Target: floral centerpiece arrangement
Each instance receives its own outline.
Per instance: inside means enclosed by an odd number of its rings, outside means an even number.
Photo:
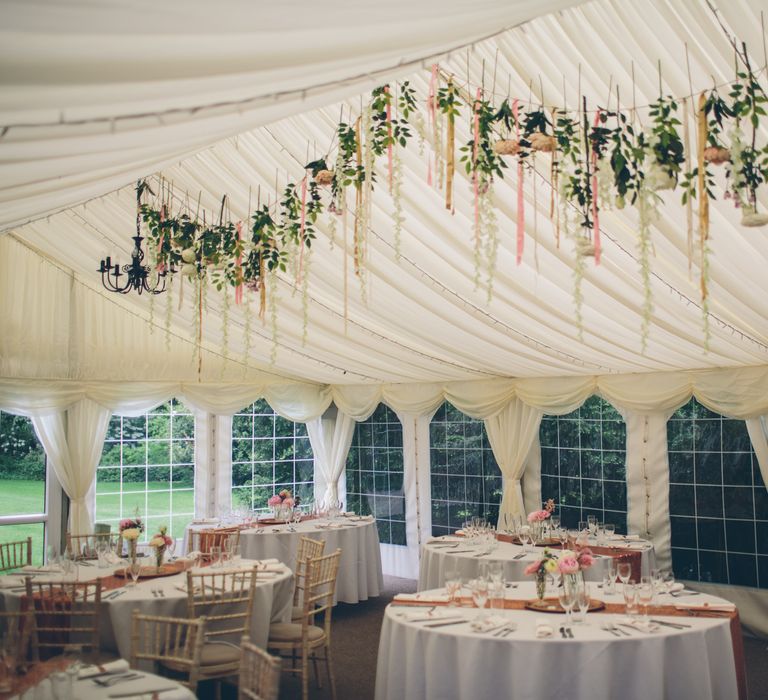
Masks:
[[[555,503],[553,499],[548,499],[542,509],[536,510],[527,514],[527,521],[529,525],[529,531],[533,538],[537,540],[540,539],[546,521],[550,519],[555,508]]]
[[[537,597],[541,600],[544,596],[547,575],[561,574],[563,585],[567,587],[577,587],[580,578],[583,582],[583,571],[592,566],[595,560],[591,551],[587,548],[575,551],[571,550],[564,550],[557,554],[545,547],[542,557],[528,565],[524,571],[525,575],[535,575]]]
[[[268,505],[273,508],[274,518],[287,517],[295,506],[299,505],[300,500],[299,497],[294,498],[289,489],[283,489],[268,499]]]
[[[161,526],[157,534],[149,541],[149,545],[155,550],[156,567],[159,569],[162,565],[164,556],[167,548],[172,546],[174,541],[171,537],[167,535],[167,526]]]
[[[136,551],[138,538],[144,531],[144,525],[140,517],[122,519],[119,524],[119,534],[121,538],[128,542],[130,561],[135,562],[137,556]]]

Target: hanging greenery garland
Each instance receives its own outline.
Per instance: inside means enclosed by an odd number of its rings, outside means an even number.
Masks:
[[[596,109],[590,124],[585,100],[578,113],[505,99],[495,106],[478,87],[473,94],[433,67],[428,96],[422,101],[408,82],[376,88],[356,119],[340,120],[335,133],[336,150],[307,164],[303,179],[285,185],[275,205],[259,205],[249,215],[249,231],[225,216],[225,195],[216,225],[184,205],[175,215],[171,211],[172,192],[164,185],[152,204],[147,182],[136,187],[154,269],[170,273],[166,314],[166,344],[170,343],[171,290],[174,276],[193,281],[196,310],[194,331],[199,344],[207,282],[219,289],[235,288],[235,304],[242,303],[242,288],[259,294],[262,319],[269,304],[273,333],[272,363],[277,347],[275,277],[292,266],[304,308],[303,340],[307,334],[309,253],[316,236],[318,216],[327,208],[335,229],[335,216],[345,216],[347,187],[355,190],[353,249],[355,275],[360,279],[362,298],[367,301],[365,274],[366,245],[378,159],[387,158],[387,187],[392,196],[395,257],[399,259],[404,218],[402,207],[402,167],[399,149],[406,148],[415,130],[421,150],[428,127],[418,105],[425,104],[432,131],[436,183],[444,188],[444,206],[454,211],[454,144],[456,119],[469,118],[471,137],[460,148],[460,159],[473,191],[474,280],[477,288],[484,276],[490,300],[498,246],[498,226],[493,200],[493,186],[514,158],[517,169],[517,260],[522,258],[525,229],[523,183],[533,152],[551,153],[552,204],[550,208],[559,241],[560,230],[574,242],[576,322],[581,326],[581,282],[587,260],[601,261],[599,210],[634,205],[639,211],[638,256],[643,287],[641,342],[645,351],[652,313],[650,262],[653,247],[649,236],[663,192],[681,189],[683,205],[698,200],[702,302],[708,302],[708,202],[718,194],[713,168],[725,166],[726,197],[741,209],[744,227],[768,225],[768,214],[758,211],[757,191],[768,182],[768,145],[758,142],[758,131],[766,116],[767,94],[749,65],[744,48],[743,64],[725,98],[716,87],[702,93],[697,113],[698,139],[696,158],[691,158],[680,132],[684,126],[678,115],[678,99],[662,94],[648,107],[649,127],[637,128],[633,110],[616,109]]]

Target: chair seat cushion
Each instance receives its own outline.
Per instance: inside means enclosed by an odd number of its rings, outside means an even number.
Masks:
[[[302,625],[295,623],[272,623],[269,629],[269,642],[300,642],[302,638]],[[318,641],[323,639],[325,635],[323,628],[315,626],[308,626],[307,630],[307,634],[309,641]]]
[[[236,646],[225,643],[214,643],[204,643],[201,654],[201,667],[211,666],[215,666],[234,663],[239,665],[240,653],[240,649]]]
[[[291,622],[300,621],[303,616],[303,606],[292,606]]]

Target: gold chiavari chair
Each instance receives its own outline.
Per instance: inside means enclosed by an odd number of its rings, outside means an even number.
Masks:
[[[30,536],[25,540],[4,543],[0,543],[0,573],[14,570],[32,564],[32,538]]]
[[[118,552],[118,546],[120,537],[118,533],[98,533],[74,535],[68,532],[66,536],[66,551],[69,556],[74,559],[93,559],[97,558],[97,545],[101,543],[106,543],[112,551]]]
[[[306,569],[307,580],[303,603],[303,614],[300,622],[282,623],[273,623],[270,627],[267,648],[269,652],[275,652],[291,664],[282,670],[289,673],[302,675],[302,700],[308,700],[308,668],[310,658],[315,668],[315,674],[320,687],[320,678],[317,668],[317,660],[324,660],[329,680],[332,699],[336,697],[335,682],[331,662],[331,616],[341,550],[337,549],[334,553],[312,560],[307,560]],[[323,618],[321,625],[315,624],[315,618],[321,614]],[[317,657],[321,649],[324,653],[322,657]],[[300,662],[300,666],[296,666],[297,658]]]
[[[200,530],[192,530],[190,533],[189,545],[188,550],[201,552],[203,560],[210,561],[212,547],[218,547],[223,554],[228,545],[232,548],[239,546],[240,532],[240,528],[236,527],[224,528]]]
[[[247,570],[205,569],[199,572],[187,571],[187,614],[190,619],[194,619],[205,613],[208,622],[198,670],[198,680],[219,679],[238,673],[240,659],[240,650],[238,643],[243,635],[250,635],[254,595],[257,578],[256,566]],[[216,683],[216,698],[220,697],[220,683]]]
[[[302,603],[305,586],[306,574],[305,569],[307,560],[321,557],[324,553],[325,541],[321,540],[316,540],[306,537],[301,537],[300,540],[294,569],[295,581],[294,594],[292,612],[292,621],[300,621],[303,611]]]
[[[238,692],[238,700],[277,700],[279,691],[280,671],[280,660],[272,656],[260,648],[251,643],[249,636],[244,636],[241,641],[241,653]]]
[[[189,687],[192,692],[196,693],[198,681],[198,672],[205,634],[206,617],[202,616],[197,619],[174,618],[141,614],[139,610],[135,609],[132,616],[130,663],[131,668],[139,669],[143,662],[152,662],[155,666],[154,670],[167,669],[173,673],[174,679]]]
[[[97,662],[103,661],[103,657],[99,649],[101,609],[101,581],[42,581],[26,577],[26,599],[22,601],[22,606],[34,611],[36,623],[37,641],[41,657],[45,659],[65,652],[69,649],[76,648],[84,653],[84,658]]]
[[[25,672],[29,663],[38,663],[39,657],[36,624],[33,610],[29,609],[11,612],[0,612],[0,637],[6,649],[14,649],[16,653],[15,665],[17,670]]]

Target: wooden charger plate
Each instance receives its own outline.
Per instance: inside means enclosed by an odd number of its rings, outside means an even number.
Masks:
[[[533,599],[525,602],[525,608],[539,612],[564,614],[565,611],[560,604],[558,599],[554,598],[544,598],[543,600]],[[588,612],[604,609],[605,605],[603,601],[594,599],[590,599],[590,603]]]
[[[140,572],[139,578],[154,578],[175,575],[185,570],[184,564],[176,563],[163,564],[159,569],[154,566],[142,566]],[[114,575],[121,577],[130,578],[130,572],[127,567],[115,570]]]

